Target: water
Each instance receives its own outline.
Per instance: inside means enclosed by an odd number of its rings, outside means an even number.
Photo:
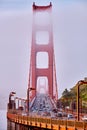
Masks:
[[[6,110],[0,110],[0,130],[7,130],[7,122],[6,113],[7,115]]]

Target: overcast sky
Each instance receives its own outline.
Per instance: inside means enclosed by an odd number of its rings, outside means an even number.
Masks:
[[[6,99],[11,91],[15,91],[17,92],[17,96],[26,97],[26,92],[28,81],[29,66],[30,48],[31,43],[32,19],[32,5],[33,1],[31,0],[1,0],[0,3],[0,95],[1,99],[6,100]],[[87,22],[87,2],[84,0],[70,0],[52,0],[53,8],[53,25],[54,45],[56,61],[57,79],[58,89],[58,93],[59,97],[60,97],[65,88],[69,89],[73,87],[77,82],[78,80],[83,79],[87,76]],[[50,0],[35,0],[36,4],[39,5],[45,5],[49,4]]]

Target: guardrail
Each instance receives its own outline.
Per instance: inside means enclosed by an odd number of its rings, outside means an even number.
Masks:
[[[44,128],[47,128],[53,130],[87,130],[87,122],[77,121],[68,120],[64,120],[54,119],[53,117],[53,119],[49,117],[30,115],[29,116],[25,115],[24,116],[20,114],[10,113],[12,112],[7,112],[7,118],[12,122],[21,124],[29,126]]]

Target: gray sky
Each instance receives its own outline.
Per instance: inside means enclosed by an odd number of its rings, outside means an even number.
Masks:
[[[0,91],[1,89],[0,94],[2,101],[6,101],[10,91],[15,91],[17,92],[17,96],[26,97],[26,92],[28,81],[29,66],[30,46],[31,42],[32,18],[32,2],[34,1],[24,0],[3,0],[1,1],[0,2]],[[69,0],[65,1],[65,0],[54,0],[52,1],[53,5],[53,20],[54,40],[56,63],[58,91],[59,97],[60,97],[65,88],[69,89],[73,87],[77,82],[78,80],[83,79],[87,76],[87,62],[86,58],[87,54],[87,2],[83,1],[73,0],[69,1]],[[50,0],[37,0],[35,1],[37,5],[45,5],[49,4]]]

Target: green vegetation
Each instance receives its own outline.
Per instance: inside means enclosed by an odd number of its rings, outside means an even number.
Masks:
[[[65,98],[71,98],[76,99],[77,93],[77,86],[74,86],[74,87],[69,90],[71,91],[67,90],[67,88],[63,91],[61,99],[62,97],[62,99]],[[79,87],[80,93],[80,97],[83,101],[87,101],[87,84],[84,84]]]
[[[67,90],[67,88],[64,90],[60,99],[61,103],[62,101],[65,108],[65,106],[70,106],[73,101],[75,103],[77,100],[77,86],[75,86],[73,87],[69,90]],[[83,84],[81,85],[80,85],[79,89],[79,93],[80,97],[79,98],[83,108],[87,108],[87,84]],[[65,104],[64,105],[64,103],[65,103]]]

